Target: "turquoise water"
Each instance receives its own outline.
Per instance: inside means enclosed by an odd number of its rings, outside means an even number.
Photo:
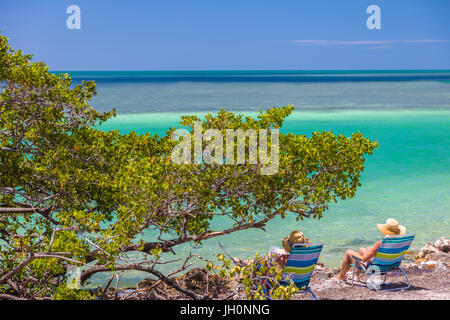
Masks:
[[[98,79],[98,95],[92,103],[99,111],[117,107],[118,116],[102,126],[103,130],[118,129],[124,133],[134,130],[138,133],[151,132],[161,135],[171,126],[176,128],[181,115],[191,113],[202,115],[208,110],[215,111],[221,108],[251,115],[257,110],[294,103],[296,110],[286,121],[281,131],[308,135],[314,131],[327,130],[348,135],[358,130],[371,139],[379,141],[380,146],[368,160],[362,178],[362,185],[354,198],[332,204],[321,220],[307,220],[296,222],[294,217],[272,220],[265,231],[252,230],[206,241],[200,249],[185,246],[177,250],[177,256],[170,255],[166,258],[181,257],[189,251],[210,258],[216,256],[219,240],[230,254],[240,257],[250,257],[256,252],[264,253],[272,246],[281,246],[281,239],[294,229],[301,229],[312,241],[323,241],[325,245],[320,260],[330,266],[338,266],[346,249],[369,245],[382,238],[375,224],[382,223],[389,217],[393,217],[417,235],[412,247],[418,249],[427,242],[436,240],[439,236],[450,235],[450,82],[450,71],[430,72],[406,71],[398,72],[276,72],[176,73],[78,73],[75,78]],[[127,278],[130,283],[143,275],[131,272]]]

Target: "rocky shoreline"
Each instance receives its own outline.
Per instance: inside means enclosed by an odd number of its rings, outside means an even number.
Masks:
[[[339,281],[333,280],[334,275],[339,272],[339,268],[329,268],[322,265],[317,265],[310,284],[316,294],[320,299],[341,300],[450,300],[450,240],[446,237],[442,237],[434,243],[429,243],[417,252],[408,252],[403,261],[402,268],[408,276],[411,286],[408,290],[394,291],[377,291],[369,289],[365,283],[366,277],[361,278],[362,281],[356,282],[352,287],[351,282],[352,277],[351,272],[347,273],[347,281]],[[393,288],[399,284],[403,287],[406,283],[403,277],[393,275],[389,281],[398,282],[393,284],[388,288]],[[297,295],[292,299],[311,299],[307,297],[301,295]]]
[[[441,237],[434,243],[427,243],[423,248],[416,252],[408,252],[401,266],[410,278],[411,286],[408,290],[382,292],[369,289],[364,282],[365,277],[361,277],[362,281],[356,282],[352,287],[351,280],[351,272],[347,273],[347,281],[337,281],[332,278],[339,272],[339,268],[329,268],[320,263],[317,264],[310,285],[319,299],[332,300],[371,300],[375,299],[390,300],[450,300],[450,241],[448,237]],[[177,284],[194,291],[199,294],[207,294],[213,299],[232,299],[234,295],[233,289],[236,284],[234,279],[224,280],[216,275],[209,274],[203,269],[192,269],[184,275],[176,279]],[[116,292],[111,288],[105,295],[105,299],[136,299],[140,300],[153,299],[188,299],[188,297],[169,287],[163,283],[152,279],[145,279],[135,288],[124,289]],[[311,296],[307,294],[297,294],[291,298],[297,300],[310,300]],[[404,286],[404,278],[395,275],[388,281],[397,281]]]

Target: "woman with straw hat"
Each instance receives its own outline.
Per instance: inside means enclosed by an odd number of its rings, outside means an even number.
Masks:
[[[360,260],[365,263],[369,261],[374,258],[378,249],[382,242],[378,240],[372,247],[360,248],[359,253],[354,251],[350,249],[346,251],[342,264],[341,271],[336,275],[334,279],[341,280],[345,280],[345,276],[347,272],[350,268],[352,263],[354,263],[353,256],[357,257]],[[377,224],[378,228],[383,235],[402,235],[406,233],[406,228],[398,223],[398,221],[392,218],[387,219],[385,224]]]
[[[267,271],[265,271],[262,275],[260,271],[257,277],[255,275],[251,276],[259,279],[254,283],[257,285],[261,285],[264,293],[267,294],[272,286],[269,279],[274,277],[270,273],[269,269],[274,266],[284,271],[288,258],[288,257],[293,245],[297,243],[309,243],[308,239],[300,230],[294,230],[282,240],[282,248],[276,247],[272,247],[268,254],[266,254],[260,258],[256,259],[243,260],[231,256],[232,261],[237,265],[242,267],[251,265],[252,264],[256,265],[258,271],[264,265]]]
[[[267,257],[270,257],[282,270],[285,266],[290,252],[293,244],[300,243],[310,243],[309,239],[299,230],[294,230],[287,236],[282,240],[282,248],[272,247]]]
[[[282,240],[282,248],[272,247],[268,254],[264,255],[261,259],[266,261],[271,260],[277,264],[280,268],[284,268],[286,264],[287,260],[293,244],[300,243],[310,243],[309,239],[299,230],[294,230],[287,236]],[[254,259],[244,260],[232,257],[233,262],[238,265],[243,266],[251,264],[256,262]]]
[[[288,253],[290,252],[293,244],[300,243],[310,243],[309,239],[300,231],[298,230],[294,230],[287,236],[282,240],[282,245],[283,247],[286,251]]]

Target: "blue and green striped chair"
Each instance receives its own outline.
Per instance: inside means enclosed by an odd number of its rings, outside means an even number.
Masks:
[[[323,247],[323,243],[299,243],[293,245],[284,270],[284,276],[290,280],[282,280],[280,285],[289,285],[290,281],[293,281],[297,288],[301,289],[300,293],[308,292],[312,294],[312,299],[317,300],[317,298],[312,289],[310,288],[309,283],[320,254]]]
[[[408,289],[410,286],[410,282],[404,270],[400,266],[401,263],[405,254],[408,250],[415,237],[415,234],[408,234],[404,235],[395,235],[385,236],[374,258],[365,265],[358,257],[353,256],[355,263],[353,273],[352,283],[353,285],[354,276],[356,269],[362,269],[368,278],[372,288],[374,288],[378,291],[390,291]],[[407,283],[407,286],[388,289],[380,289],[386,286],[391,283],[386,283],[386,277],[388,273],[396,272],[400,271],[406,279]],[[376,284],[373,277],[377,275],[384,275],[384,280],[381,284]]]

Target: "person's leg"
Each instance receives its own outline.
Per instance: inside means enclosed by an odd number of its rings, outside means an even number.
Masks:
[[[360,280],[361,268],[356,268],[355,273],[355,280],[359,281]],[[361,256],[361,257],[365,255],[367,250],[366,248],[360,248],[359,252],[359,256]],[[356,261],[354,261],[354,266],[356,266]]]
[[[360,257],[360,254],[350,249],[346,251],[342,264],[341,269],[341,270],[335,277],[335,279],[344,280],[346,279],[345,276],[347,272],[350,268],[352,263],[353,263],[353,259],[352,256]]]

